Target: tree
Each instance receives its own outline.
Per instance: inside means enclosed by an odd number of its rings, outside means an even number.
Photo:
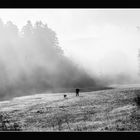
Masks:
[[[4,24],[1,18],[0,20],[0,29],[4,28]]]
[[[6,33],[7,35],[7,39],[9,36],[9,39],[17,38],[19,33],[18,27],[10,21],[8,21],[5,26]]]
[[[43,24],[41,21],[37,21],[35,24],[34,29],[34,38],[36,42],[36,43],[40,45],[40,49],[41,49],[47,53],[49,50],[49,54],[63,54],[63,52],[60,46],[59,47],[58,39],[55,32],[52,29],[48,28],[47,24]]]
[[[23,26],[22,30],[23,36],[27,38],[32,36],[33,32],[33,26],[30,20],[28,20],[26,25],[24,26]]]
[[[4,35],[5,34],[4,29],[4,24],[1,18],[0,21],[0,39],[1,37],[0,43],[1,41],[3,38],[2,38]]]

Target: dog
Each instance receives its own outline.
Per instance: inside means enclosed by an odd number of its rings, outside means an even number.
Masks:
[[[67,95],[65,93],[64,98],[67,98]]]

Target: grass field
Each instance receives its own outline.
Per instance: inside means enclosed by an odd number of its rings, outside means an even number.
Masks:
[[[7,125],[13,125],[15,122],[21,129],[17,131],[140,131],[140,113],[139,104],[137,104],[136,100],[140,93],[140,87],[120,87],[122,88],[117,88],[105,90],[96,91],[88,92],[81,92],[79,97],[75,97],[75,93],[61,93],[39,94],[28,96],[13,98],[15,99],[0,102],[0,113],[7,118],[8,122],[4,121],[5,123],[5,127],[10,127]],[[63,96],[65,94],[67,94],[67,98],[65,100]],[[2,122],[4,119],[0,121]]]

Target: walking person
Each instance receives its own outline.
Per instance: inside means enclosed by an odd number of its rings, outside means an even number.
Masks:
[[[76,96],[79,96],[79,93],[80,89],[76,88]]]

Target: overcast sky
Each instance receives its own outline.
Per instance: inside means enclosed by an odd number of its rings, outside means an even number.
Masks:
[[[138,48],[140,48],[140,32],[138,27],[140,26],[140,9],[0,9],[0,18],[5,22],[9,20],[18,25],[19,29],[26,24],[27,20],[31,20],[34,25],[35,20],[40,20],[44,23],[47,23],[49,27],[53,29],[57,34],[60,44],[60,46],[64,49],[66,54],[76,62],[81,65],[90,72],[99,74],[103,73],[112,74],[123,72],[136,75],[138,70],[138,57],[137,59]]]

